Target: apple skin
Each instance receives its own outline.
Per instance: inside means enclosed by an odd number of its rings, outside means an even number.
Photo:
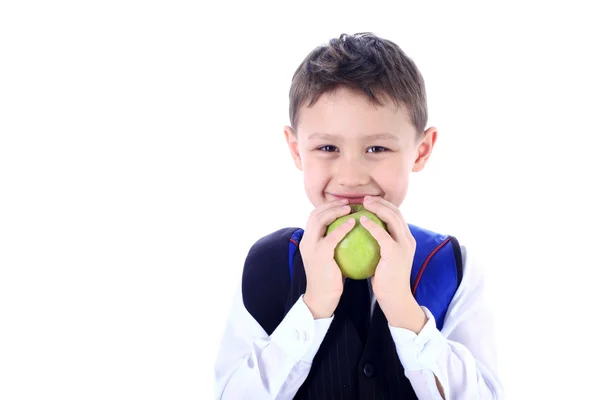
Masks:
[[[360,280],[370,278],[375,274],[375,270],[380,258],[380,248],[378,243],[374,237],[363,227],[359,220],[361,216],[365,216],[387,230],[386,224],[375,214],[365,209],[362,204],[351,204],[351,213],[337,219],[327,227],[326,235],[351,218],[355,219],[355,224],[352,229],[337,245],[334,252],[334,258],[340,269],[343,276],[356,280]]]

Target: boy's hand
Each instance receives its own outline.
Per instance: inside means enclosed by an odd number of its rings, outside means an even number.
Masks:
[[[382,198],[369,196],[364,199],[363,205],[366,209],[374,213],[387,224],[388,232],[368,218],[362,217],[360,222],[380,244],[380,260],[377,266],[372,282],[373,291],[376,298],[389,323],[393,326],[409,329],[417,333],[421,330],[427,320],[425,314],[419,306],[411,292],[410,283],[410,275],[416,247],[416,242],[398,208]]]
[[[330,318],[339,302],[343,289],[343,281],[341,271],[334,259],[334,250],[337,245],[354,226],[354,219],[349,219],[350,222],[340,225],[325,237],[327,227],[336,219],[350,213],[350,207],[347,200],[336,200],[318,206],[310,215],[305,232],[299,246],[305,269],[307,284],[304,300],[315,319]]]

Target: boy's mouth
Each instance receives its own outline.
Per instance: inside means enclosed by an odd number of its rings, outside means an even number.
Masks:
[[[367,194],[363,194],[365,195],[332,195],[337,199],[347,199],[350,205],[351,204],[362,204],[365,196],[367,196]]]

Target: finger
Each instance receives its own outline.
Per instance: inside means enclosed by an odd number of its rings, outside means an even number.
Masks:
[[[364,200],[364,204],[366,205],[373,204],[382,206],[387,208],[395,214],[395,215],[400,216],[400,212],[399,208],[395,206],[395,205],[381,197],[375,196],[366,196]]]
[[[361,215],[360,220],[361,225],[374,237],[381,247],[381,251],[385,251],[385,247],[386,248],[395,243],[394,240],[386,230],[382,227],[367,217]]]
[[[323,214],[328,212],[331,210],[337,208],[335,207],[343,206],[348,204],[348,199],[336,199],[323,204],[318,207],[314,210],[314,214],[317,218]]]
[[[400,221],[400,225],[403,229],[404,232],[407,236],[412,237],[412,234],[405,219],[404,218],[400,209],[390,202],[380,197],[374,197],[378,201],[389,208],[396,214]]]
[[[311,224],[313,220],[323,213],[329,210],[344,204],[348,204],[348,199],[337,199],[322,204],[316,207],[310,214],[308,219],[307,226]]]
[[[306,233],[309,240],[317,240],[323,237],[327,226],[337,218],[338,218],[349,213],[351,209],[347,204],[347,199],[342,200],[336,200],[332,202],[326,203],[316,208],[311,214],[307,223]]]
[[[327,248],[329,248],[333,252],[338,243],[350,232],[355,225],[355,219],[350,217],[347,221],[338,226],[329,233],[323,240],[323,242]]]
[[[341,205],[337,207],[332,208],[325,211],[321,214],[317,216],[315,221],[318,227],[319,228],[314,231],[318,231],[319,239],[324,236],[329,225],[339,218],[348,215],[351,211],[351,206],[347,205]]]
[[[400,220],[400,224],[403,229],[404,233],[406,237],[412,237],[412,233],[411,232],[407,222],[405,220],[400,210],[398,208],[398,212],[397,214]]]
[[[390,203],[391,207],[383,203],[383,199],[374,197],[376,198],[366,198],[363,203],[364,207],[378,216],[382,221],[386,223],[388,231],[393,239],[397,240],[401,237],[405,236],[405,233],[402,220],[398,209]]]

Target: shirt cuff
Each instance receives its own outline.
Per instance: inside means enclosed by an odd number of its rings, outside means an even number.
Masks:
[[[411,371],[434,370],[435,363],[442,353],[446,343],[446,339],[437,328],[434,317],[426,307],[420,306],[426,315],[428,320],[423,328],[418,335],[409,330],[388,325],[395,344],[397,353],[405,371]]]
[[[333,320],[333,317],[320,319],[315,320],[312,314],[301,296],[287,314],[280,324],[271,335],[271,342],[275,343],[279,348],[284,349],[289,356],[296,360],[301,360],[308,363],[312,362]]]

